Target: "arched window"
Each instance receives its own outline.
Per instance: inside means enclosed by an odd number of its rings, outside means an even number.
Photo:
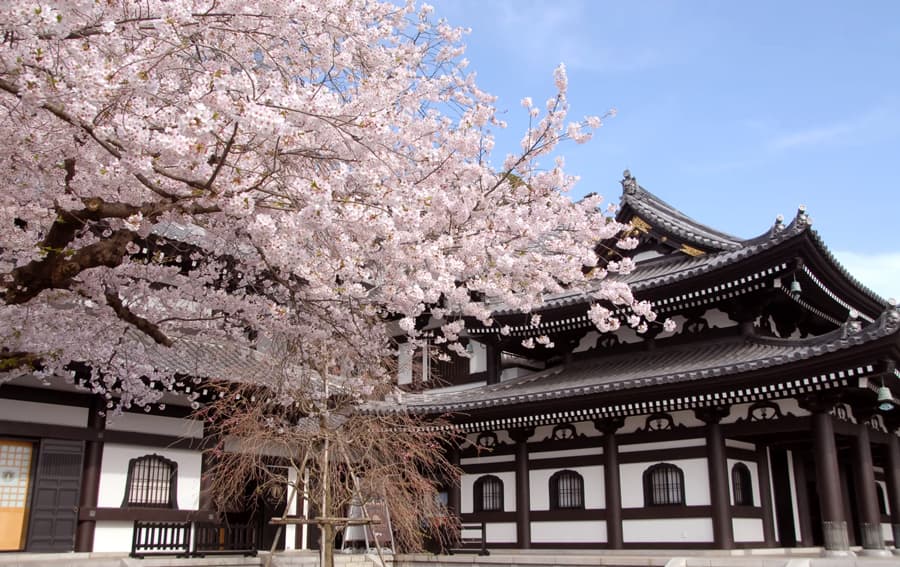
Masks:
[[[645,500],[645,505],[649,506],[666,505],[681,505],[685,504],[684,493],[684,478],[683,471],[677,466],[667,463],[661,463],[652,466],[645,471],[643,477]]]
[[[156,454],[151,454],[130,460],[129,464],[125,496],[123,507],[134,506],[144,507],[177,508],[176,490],[177,472],[177,463]]]
[[[732,469],[732,484],[734,505],[741,506],[753,506],[753,497],[752,478],[749,468],[743,463],[736,463]]]
[[[477,479],[474,485],[474,512],[503,511],[503,482],[498,477],[491,475],[486,475]]]
[[[584,509],[584,485],[583,478],[579,473],[569,470],[563,470],[556,473],[551,477],[549,482],[550,498],[550,510],[569,509]]]
[[[876,493],[879,509],[880,515],[888,515],[887,501],[881,483],[876,482]]]

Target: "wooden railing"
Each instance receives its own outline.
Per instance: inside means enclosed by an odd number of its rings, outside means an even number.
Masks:
[[[479,555],[489,555],[486,538],[486,522],[479,523],[460,524],[460,537],[459,541],[462,547],[455,548],[448,550],[450,554],[459,553],[476,553]],[[471,535],[472,532],[477,532],[477,536]]]
[[[130,556],[138,558],[142,558],[147,555],[175,555],[181,557],[186,557],[190,556],[191,522],[147,522],[135,521],[132,540],[132,550]]]
[[[193,555],[197,556],[217,554],[240,554],[248,556],[256,556],[258,547],[258,529],[254,526],[243,524],[228,524],[224,525],[210,524],[198,524],[195,529]]]
[[[191,541],[192,526],[191,522],[149,522],[135,521],[132,542],[131,557],[142,558],[147,556],[172,555],[179,557],[201,557],[206,555],[239,554],[249,556],[256,556],[258,547],[258,530],[252,526],[241,524],[198,524],[194,529],[193,546]]]

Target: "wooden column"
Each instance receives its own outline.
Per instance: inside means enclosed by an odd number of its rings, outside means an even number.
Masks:
[[[448,507],[451,514],[458,516],[461,514],[461,494],[460,479],[457,474],[456,478],[449,479],[447,488],[448,492]],[[455,467],[459,467],[460,463],[460,452],[457,446],[453,446],[449,448],[448,461]]]
[[[900,440],[893,431],[890,434],[887,446],[887,466],[885,472],[887,487],[887,494],[889,506],[891,514],[891,522],[895,549],[900,550]]]
[[[617,440],[614,433],[624,425],[624,419],[620,417],[598,420],[594,422],[595,427],[603,433],[604,481],[606,515],[607,547],[611,549],[622,549],[623,541],[620,470],[619,472]]]
[[[804,405],[813,412],[812,422],[814,441],[814,454],[817,484],[826,552],[845,552],[849,550],[849,544],[847,526],[843,511],[842,496],[839,467],[832,418],[829,412],[833,404],[824,401],[812,400]]]
[[[797,515],[799,523],[795,528],[800,531],[796,536],[796,540],[801,546],[808,547],[814,546],[814,541],[810,507],[808,495],[807,468],[807,458],[814,460],[811,455],[804,454],[794,449],[791,453],[791,462],[796,492],[793,497],[796,501]]]
[[[860,531],[864,550],[884,550],[884,541],[881,529],[881,517],[878,505],[874,469],[869,430],[866,423],[874,413],[874,409],[864,408],[854,408],[854,413],[857,423],[857,434],[853,442],[853,467],[856,497],[859,508]]]
[[[516,477],[516,513],[517,535],[517,547],[521,549],[527,549],[531,548],[530,529],[530,495],[529,462],[527,440],[534,434],[534,428],[521,428],[509,430],[509,436],[516,444],[515,451]]]
[[[103,440],[106,422],[104,400],[96,395],[92,400],[89,410],[87,425],[88,430],[95,436],[94,440],[86,441],[79,500],[79,510],[91,510],[96,508],[98,504],[99,489],[103,449]],[[82,519],[80,516],[77,525],[74,552],[92,552],[96,523],[94,519]]]
[[[502,371],[501,364],[501,350],[499,340],[491,338],[485,340],[486,368],[486,384],[499,384]]]
[[[774,512],[772,504],[771,484],[770,480],[771,476],[770,472],[771,468],[767,446],[757,445],[757,466],[759,486],[759,492],[760,502],[763,513],[763,528],[764,542],[766,547],[776,547],[776,542],[774,528]]]
[[[731,511],[727,463],[725,455],[725,444],[720,422],[731,410],[727,407],[710,407],[695,410],[696,416],[707,424],[706,433],[707,448],[709,452],[707,460],[708,465],[714,538],[716,547],[720,549],[732,549],[734,545],[733,527]]]

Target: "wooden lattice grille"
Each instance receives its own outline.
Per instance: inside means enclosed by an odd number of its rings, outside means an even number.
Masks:
[[[680,505],[685,503],[684,494],[684,479],[682,470],[673,464],[661,463],[652,467],[645,472],[644,479],[645,497],[647,505]]]

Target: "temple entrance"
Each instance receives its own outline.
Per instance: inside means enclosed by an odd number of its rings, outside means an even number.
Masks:
[[[64,552],[73,550],[81,481],[83,446],[81,441],[45,440],[41,441],[37,466],[37,472],[33,493],[26,549],[32,552]]]
[[[777,539],[781,547],[795,547],[798,543],[794,520],[794,510],[788,462],[788,454],[785,449],[772,446],[770,450],[771,474],[774,492],[775,508],[774,512],[777,526]]]

